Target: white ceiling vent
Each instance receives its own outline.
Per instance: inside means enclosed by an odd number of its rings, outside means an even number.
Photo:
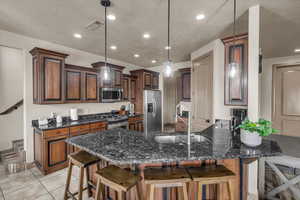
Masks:
[[[105,24],[99,21],[95,20],[91,22],[84,28],[89,31],[94,31],[98,29],[103,25]]]

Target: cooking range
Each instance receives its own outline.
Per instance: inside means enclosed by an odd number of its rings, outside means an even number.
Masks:
[[[86,120],[90,121],[95,120],[106,120],[108,123],[108,129],[118,128],[122,128],[127,129],[128,127],[128,117],[125,115],[121,115],[113,113],[105,113],[101,114],[89,115],[80,116],[80,120]]]

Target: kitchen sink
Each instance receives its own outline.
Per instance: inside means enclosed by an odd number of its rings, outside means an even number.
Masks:
[[[172,143],[187,143],[188,136],[186,135],[162,135],[160,136],[155,136],[154,139],[157,143],[163,144]],[[191,143],[199,142],[203,142],[210,141],[207,138],[201,135],[199,135],[191,134]]]

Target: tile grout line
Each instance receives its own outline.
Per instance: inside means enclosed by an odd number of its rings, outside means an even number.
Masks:
[[[54,200],[56,200],[54,196],[49,192],[51,191],[48,191],[48,190],[43,184],[37,176],[30,170],[31,173],[37,180],[41,185],[53,199]]]

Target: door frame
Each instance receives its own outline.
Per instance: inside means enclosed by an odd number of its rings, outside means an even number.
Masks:
[[[192,90],[192,82],[193,84],[192,77],[193,69],[195,60],[203,59],[209,56],[212,56],[211,60],[212,74],[212,89],[211,94],[212,102],[210,108],[211,106],[211,114],[210,119],[211,117],[211,123],[214,124],[214,92],[215,83],[214,82],[214,50],[211,50],[203,54],[202,55],[195,58],[191,61],[191,105],[192,103],[191,107],[193,108],[192,104],[193,106],[192,100],[193,102],[192,95],[193,97]],[[192,112],[191,110],[191,114],[192,116]]]
[[[276,82],[275,84],[276,71],[278,68],[295,67],[299,67],[300,65],[300,63],[285,63],[287,64],[281,63],[283,64],[273,64],[272,67],[272,87],[271,96],[272,94],[271,99],[271,119],[272,123],[273,123],[276,117],[275,112],[276,111],[275,106],[275,88]]]

